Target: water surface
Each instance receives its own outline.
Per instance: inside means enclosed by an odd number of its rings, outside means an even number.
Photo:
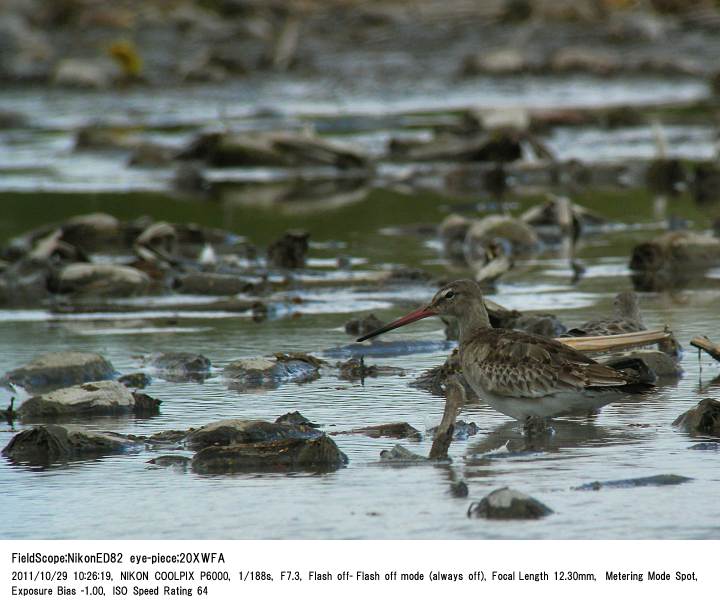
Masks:
[[[662,385],[648,395],[630,397],[589,418],[557,422],[555,436],[541,449],[510,453],[523,441],[517,424],[482,404],[469,406],[460,418],[478,423],[479,435],[451,444],[452,465],[390,467],[379,464],[379,451],[393,447],[395,440],[343,434],[334,439],[350,459],[349,466],[332,473],[202,475],[149,467],[146,461],[167,451],[140,450],[126,454],[37,468],[0,461],[0,495],[5,516],[0,523],[1,538],[719,538],[720,451],[688,449],[701,440],[671,427],[673,419],[705,397],[720,397],[720,366],[705,359],[700,369],[694,351],[687,350],[684,360],[685,375],[678,382]],[[371,362],[402,367],[408,375],[366,379],[364,384],[342,381],[329,369],[314,383],[286,385],[270,392],[240,393],[227,389],[217,371],[234,358],[297,350],[317,353],[351,342],[341,327],[352,314],[372,312],[387,320],[433,294],[432,286],[414,283],[409,290],[372,285],[300,290],[305,303],[259,324],[242,315],[177,314],[169,298],[166,311],[128,314],[60,315],[38,310],[0,310],[0,372],[11,369],[46,351],[72,349],[102,352],[123,373],[142,369],[141,355],[159,351],[195,351],[210,357],[216,374],[202,384],[155,381],[145,391],[162,400],[161,415],[148,419],[120,418],[91,420],[89,428],[137,434],[192,427],[229,417],[271,419],[297,409],[328,432],[404,420],[423,432],[440,421],[443,400],[407,386],[412,377],[444,360],[446,350],[375,359]],[[449,273],[432,241],[412,235],[387,237],[381,228],[437,221],[451,210],[471,207],[476,200],[374,190],[364,199],[341,210],[293,214],[168,199],[160,195],[3,195],[2,241],[40,223],[99,208],[127,219],[148,213],[159,219],[200,222],[237,231],[262,247],[289,224],[310,229],[315,245],[311,253],[316,267],[327,266],[338,254],[358,257],[356,272],[374,271],[391,262],[426,268],[438,275]],[[589,270],[577,287],[570,284],[569,270],[558,252],[547,251],[536,265],[519,265],[491,298],[511,308],[552,311],[569,326],[610,311],[614,293],[631,285],[626,266],[631,245],[656,231],[639,229],[584,238],[577,254]],[[670,325],[686,348],[692,335],[718,332],[720,291],[703,283],[675,293],[641,294],[641,305],[648,327]],[[556,513],[540,522],[493,522],[465,518],[469,503],[502,486],[514,487],[546,503]],[[578,200],[619,221],[654,221],[652,196],[643,190],[579,194]],[[676,473],[694,480],[677,486],[577,491],[572,488],[591,482]],[[441,322],[428,320],[397,333],[395,338],[443,342]],[[677,212],[704,229],[714,210],[696,209],[684,198],[668,202],[668,213]],[[451,480],[465,478],[471,491],[468,499],[453,498],[448,491]],[[431,441],[425,433],[423,442],[399,441],[410,450],[427,454]],[[25,426],[1,426],[0,445]],[[515,201],[520,209],[531,201]]]

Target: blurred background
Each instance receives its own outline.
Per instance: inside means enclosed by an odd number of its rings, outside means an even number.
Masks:
[[[717,185],[717,100],[720,66],[720,6],[712,0],[386,0],[380,1],[316,0],[1,0],[0,15],[0,238],[7,238],[43,218],[49,220],[91,208],[126,209],[178,214],[169,201],[209,200],[221,205],[204,209],[210,223],[237,223],[246,206],[272,211],[271,224],[278,213],[324,211],[363,201],[371,189],[474,196],[482,191],[532,194],[533,189],[644,186],[662,190],[695,192],[705,202],[714,198]],[[669,171],[647,172],[653,159],[677,159]],[[489,163],[506,167],[500,176]]]

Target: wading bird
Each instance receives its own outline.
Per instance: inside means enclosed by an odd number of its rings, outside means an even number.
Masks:
[[[526,332],[491,327],[480,288],[474,281],[458,280],[448,284],[438,291],[429,304],[357,339],[361,341],[428,317],[441,315],[457,318],[459,325],[459,349],[462,372],[469,384],[487,403],[500,412],[519,420],[525,420],[529,417],[549,417],[593,411],[627,394],[637,393],[648,388],[648,384],[639,382],[631,375],[596,362],[578,351],[555,340]]]

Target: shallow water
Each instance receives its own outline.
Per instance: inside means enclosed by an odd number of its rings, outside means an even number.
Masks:
[[[719,451],[687,449],[709,438],[693,438],[671,426],[673,420],[703,397],[720,397],[720,366],[705,357],[700,370],[694,351],[685,351],[685,376],[678,382],[661,386],[648,395],[630,397],[589,418],[557,421],[555,435],[539,450],[509,452],[523,443],[518,425],[485,405],[469,405],[460,418],[478,423],[478,435],[451,445],[452,465],[380,466],[379,451],[393,447],[395,440],[343,434],[334,438],[350,460],[348,467],[329,474],[256,474],[205,476],[148,466],[148,459],[171,452],[146,450],[43,468],[15,465],[0,459],[1,538],[720,538]],[[229,417],[272,419],[296,409],[329,432],[404,420],[423,432],[440,421],[444,401],[407,385],[420,372],[443,361],[447,351],[440,322],[428,320],[386,338],[421,340],[433,350],[372,359],[372,363],[403,367],[408,375],[366,379],[364,384],[342,381],[329,369],[318,381],[264,392],[240,393],[228,389],[217,372],[234,358],[294,350],[318,353],[351,343],[341,326],[353,314],[370,311],[387,320],[433,294],[431,287],[413,284],[411,288],[383,290],[371,285],[301,290],[304,301],[259,324],[242,315],[174,311],[172,297],[164,310],[138,313],[63,315],[39,311],[0,311],[0,371],[5,371],[49,350],[75,349],[101,352],[123,373],[142,369],[142,354],[178,350],[200,352],[211,359],[216,374],[202,384],[153,381],[146,393],[163,400],[160,416],[147,419],[121,418],[93,419],[90,428],[137,434],[192,427]],[[385,226],[436,221],[453,208],[474,203],[429,195],[407,195],[380,190],[337,213],[281,215],[276,212],[232,210],[213,204],[180,203],[155,197],[26,195],[8,196],[1,240],[40,223],[98,207],[130,219],[144,213],[171,220],[193,220],[234,230],[262,246],[287,224],[310,228],[316,244],[311,253],[315,267],[339,254],[359,257],[354,272],[376,271],[389,261],[423,267],[441,275],[442,262],[434,244],[416,236],[384,237]],[[552,311],[568,326],[610,311],[613,294],[631,284],[625,267],[631,244],[652,233],[646,229],[591,236],[581,242],[578,256],[589,270],[577,286],[572,286],[565,262],[557,252],[546,252],[536,266],[519,265],[490,297],[509,308]],[[696,334],[716,334],[720,317],[720,291],[703,283],[694,288],[670,294],[642,294],[641,305],[648,327],[672,326],[683,346]],[[546,503],[556,513],[539,522],[499,522],[467,519],[465,513],[470,502],[501,486],[514,487]],[[646,193],[588,193],[577,198],[613,218],[636,222],[653,220],[653,198]],[[573,488],[591,482],[648,476],[673,473],[694,479],[676,486],[578,491]],[[715,212],[691,208],[685,199],[668,202],[668,211],[681,212],[702,229]],[[451,480],[465,478],[471,496],[457,500],[448,493]],[[430,439],[399,442],[411,450],[427,455]],[[5,445],[14,432],[5,424],[0,429],[0,444]]]

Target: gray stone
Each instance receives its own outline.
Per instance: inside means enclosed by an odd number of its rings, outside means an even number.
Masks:
[[[21,432],[14,436],[8,445],[3,449],[2,454],[15,461],[44,464],[51,462],[82,458],[89,456],[122,452],[137,445],[134,441],[117,434],[97,432],[84,429],[78,426],[66,425],[42,425]]]
[[[657,379],[676,379],[682,376],[683,371],[679,364],[671,356],[661,351],[638,350],[615,355],[603,362],[609,366],[619,370],[635,370],[638,374],[638,380],[642,382],[655,383]]]
[[[117,381],[129,388],[142,389],[151,383],[151,379],[150,376],[142,372],[135,373],[130,373],[119,377]]]
[[[201,382],[205,379],[210,376],[211,361],[201,354],[183,352],[156,353],[148,358],[148,365],[157,371],[158,376],[168,381],[177,382],[189,381],[194,382]]]
[[[11,383],[20,387],[31,393],[38,393],[58,388],[79,384],[84,382],[106,380],[112,378],[116,373],[111,363],[99,354],[67,351],[45,354],[20,367],[7,372],[0,383],[6,385]]]
[[[192,460],[193,472],[204,474],[216,474],[260,470],[333,470],[343,466],[348,462],[347,458],[332,440],[323,434],[318,437],[311,439],[291,438],[275,441],[234,444],[223,446],[209,446],[199,451]]]
[[[150,278],[146,273],[131,267],[111,264],[73,263],[63,268],[58,274],[56,284],[56,292],[80,296],[124,297],[145,294],[150,284]]]
[[[55,390],[41,395],[37,395],[26,400],[18,410],[18,415],[22,421],[82,416],[83,417],[105,415],[122,415],[132,413],[135,407],[135,397],[125,386],[115,381],[95,381]]]
[[[162,400],[154,398],[143,393],[136,391],[132,393],[134,401],[133,413],[136,417],[143,418],[148,418],[160,414],[160,409],[159,407],[162,402]]]
[[[199,450],[209,446],[226,446],[239,443],[243,444],[261,442],[270,442],[288,439],[307,439],[318,438],[324,434],[308,425],[300,425],[285,423],[273,423],[261,420],[245,419],[228,419],[211,423],[191,432],[187,437],[186,443],[188,447],[194,450]]]
[[[468,517],[480,517],[490,519],[538,519],[553,513],[551,509],[539,501],[521,492],[505,487],[491,492],[479,502],[472,503],[468,510]]]
[[[76,216],[69,218],[60,225],[63,241],[86,251],[106,250],[123,246],[123,224],[112,215],[104,213],[90,213]]]
[[[300,425],[304,425],[309,427],[316,428],[320,427],[320,425],[312,422],[303,415],[298,411],[289,412],[279,417],[275,420],[275,423],[281,424]]]
[[[380,452],[380,456],[381,462],[386,463],[409,464],[429,463],[428,459],[409,450],[398,444],[389,450],[384,450]]]
[[[286,382],[308,382],[319,378],[319,369],[324,362],[318,358],[300,353],[291,353],[287,354],[276,354],[274,358],[267,357],[245,358],[230,362],[223,370],[223,375],[226,379],[230,388],[239,391],[245,391],[258,388],[274,389],[280,384]]]

